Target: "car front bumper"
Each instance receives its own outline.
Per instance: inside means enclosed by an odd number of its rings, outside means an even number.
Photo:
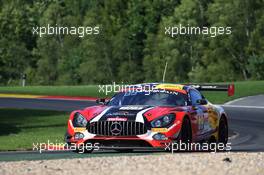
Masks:
[[[175,123],[168,128],[152,128],[149,130],[144,134],[132,136],[100,136],[87,132],[89,131],[85,128],[74,128],[70,121],[69,120],[68,130],[66,135],[65,140],[67,143],[72,144],[73,143],[79,145],[79,144],[92,143],[94,144],[97,143],[101,149],[137,149],[139,148],[144,149],[155,148],[159,149],[163,149],[170,143],[174,142],[178,137],[180,129],[180,127],[179,123]],[[164,136],[162,140],[156,139],[155,135],[157,135],[158,134],[162,135]],[[75,134],[82,134],[82,138],[77,139],[75,138]]]

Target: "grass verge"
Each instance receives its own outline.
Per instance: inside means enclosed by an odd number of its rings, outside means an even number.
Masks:
[[[217,104],[221,104],[238,98],[249,96],[264,94],[264,81],[245,81],[243,82],[235,82],[235,95],[231,97],[229,97],[227,96],[227,92],[203,92],[203,93],[207,99],[213,103]]]
[[[111,94],[106,95],[105,93],[101,92],[99,94],[99,86],[97,85],[89,85],[85,86],[38,86],[16,87],[0,87],[0,93],[14,93],[23,94],[46,95],[57,95],[76,96],[80,96],[101,97],[109,97],[113,95],[113,93]],[[254,95],[263,94],[264,94],[264,81],[244,81],[242,82],[235,82],[235,96],[231,97],[227,97],[227,92],[203,92],[204,95],[213,103],[223,103],[237,98]]]
[[[66,130],[67,124],[67,120],[69,115],[64,112],[51,111],[41,110],[17,109],[0,109],[0,121],[1,119],[0,128],[0,151],[15,150],[25,150],[30,149],[31,151],[33,147],[33,143],[47,143],[48,140],[54,143],[63,143],[63,138]]]
[[[0,93],[20,94],[24,94],[41,95],[57,95],[76,96],[80,96],[99,97],[105,97],[107,96],[103,94],[105,93],[99,93],[99,87],[96,85],[87,85],[85,86],[29,86],[23,87],[19,86],[9,87],[0,87]]]

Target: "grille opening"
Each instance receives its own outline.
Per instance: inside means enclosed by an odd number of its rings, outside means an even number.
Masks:
[[[143,123],[134,121],[99,121],[97,122],[93,122],[88,124],[87,127],[88,132],[95,134],[99,136],[132,136],[144,134],[147,132],[147,129]]]

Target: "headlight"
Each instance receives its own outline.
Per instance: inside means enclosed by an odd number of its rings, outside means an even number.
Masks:
[[[82,133],[77,132],[76,134],[75,132],[74,138],[75,140],[79,140],[84,138],[84,134]]]
[[[74,116],[73,122],[73,126],[76,127],[86,127],[87,123],[87,122],[86,118],[81,115],[81,114],[77,112]]]
[[[168,115],[161,116],[161,117],[157,119],[152,121],[151,123],[152,127],[157,127],[157,128],[161,127],[165,127],[171,124],[175,119],[175,114],[166,114]]]
[[[154,123],[155,128],[156,127],[160,127],[162,124],[161,120],[156,120]]]

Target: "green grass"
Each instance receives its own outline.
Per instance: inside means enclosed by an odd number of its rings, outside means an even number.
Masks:
[[[64,112],[49,111],[43,110],[14,109],[0,109],[0,151],[15,150],[25,150],[30,149],[31,151],[33,147],[33,143],[47,143],[48,140],[54,143],[65,143],[63,141],[67,126],[67,122],[69,115]]]
[[[75,96],[79,96],[102,97],[108,97],[102,92],[99,93],[99,87],[96,85],[88,85],[86,86],[38,86],[16,87],[0,87],[0,93],[14,93],[23,94],[46,95],[58,95]],[[261,94],[264,94],[264,81],[246,81],[242,82],[235,82],[235,96],[231,97],[227,97],[227,92],[203,92],[204,95],[213,103],[223,103],[231,100],[234,99],[246,96]],[[107,96],[111,96],[113,94],[111,94]]]
[[[33,143],[47,143],[48,140],[52,142],[59,143],[63,143],[63,139],[66,129],[67,125],[67,121],[69,114],[63,112],[40,110],[16,109],[0,109],[0,151],[13,150],[19,150],[32,149]],[[61,86],[51,87],[37,86],[31,87],[0,87],[0,93],[11,93],[30,94],[53,95],[85,96],[104,96],[98,93],[97,86]],[[264,94],[264,81],[252,81],[248,82],[235,82],[235,96],[231,97],[228,97],[226,92],[205,92],[204,94],[211,102],[216,103],[221,103],[237,98],[251,95]]]
[[[0,87],[0,93],[7,93],[16,94],[14,93],[21,94],[25,94],[44,95],[57,95],[76,96],[82,96],[99,97],[97,96],[103,97],[105,96],[104,93],[99,93],[99,87],[96,85],[89,85],[85,86],[29,86],[23,87],[19,86],[9,87]]]
[[[243,82],[235,82],[235,95],[231,97],[228,97],[227,92],[203,92],[204,96],[210,101],[213,103],[221,104],[225,102],[233,100],[238,98],[255,95],[264,94],[264,81],[245,81]]]

